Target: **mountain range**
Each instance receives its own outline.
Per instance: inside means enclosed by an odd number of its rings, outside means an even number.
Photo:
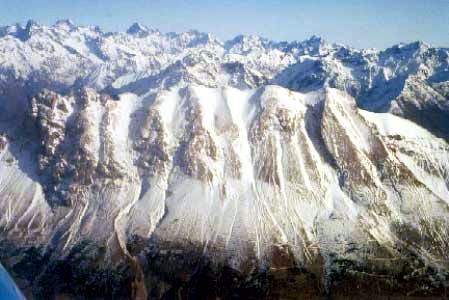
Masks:
[[[433,47],[421,42],[400,44],[384,50],[356,49],[314,36],[305,41],[279,42],[255,36],[239,36],[225,42],[203,32],[166,33],[135,23],[125,32],[104,32],[96,26],[77,26],[67,19],[50,26],[33,23],[0,27],[0,208],[0,259],[29,299],[254,299],[341,298],[373,296],[447,296],[449,273],[449,49]]]

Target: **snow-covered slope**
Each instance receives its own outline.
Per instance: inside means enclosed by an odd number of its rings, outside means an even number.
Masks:
[[[49,27],[29,22],[26,27],[8,26],[0,30],[1,135],[0,150],[0,248],[6,267],[13,267],[28,293],[37,298],[50,294],[54,297],[131,297],[142,299],[154,294],[169,298],[200,279],[197,257],[210,262],[211,274],[226,283],[227,278],[212,272],[224,267],[241,276],[239,281],[258,286],[259,274],[279,274],[294,269],[308,277],[317,294],[331,293],[332,287],[351,277],[355,285],[365,281],[362,273],[377,278],[379,286],[388,286],[388,280],[396,280],[400,289],[417,288],[417,292],[441,290],[448,279],[449,148],[447,136],[448,78],[448,51],[420,43],[397,46],[384,51],[362,50],[330,44],[315,36],[305,42],[279,43],[252,36],[241,36],[223,43],[208,34],[194,32],[165,34],[136,23],[125,33],[105,33],[94,27],[79,27],[66,20]],[[245,294],[232,283],[228,291]],[[31,266],[34,275],[23,274],[25,266]],[[114,271],[113,279],[101,272]],[[66,286],[67,279],[78,284]]]

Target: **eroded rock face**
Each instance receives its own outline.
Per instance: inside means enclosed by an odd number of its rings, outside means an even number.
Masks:
[[[78,190],[83,187],[93,185],[95,180],[114,182],[128,175],[121,165],[120,160],[116,159],[112,149],[114,141],[112,136],[114,128],[111,128],[116,108],[114,101],[105,95],[99,95],[91,90],[86,90],[78,94],[64,97],[49,91],[44,91],[32,99],[32,112],[31,116],[34,120],[40,136],[42,148],[38,156],[38,165],[41,177],[44,184],[44,190],[47,194],[52,205],[64,204],[70,205]]]
[[[100,285],[118,298],[161,298],[180,293],[183,297],[245,296],[254,293],[255,297],[294,297],[301,285],[306,296],[346,295],[347,289],[365,281],[364,276],[371,276],[393,296],[413,287],[418,295],[441,293],[447,278],[449,178],[449,144],[414,123],[387,113],[372,113],[358,109],[353,97],[332,88],[303,95],[277,86],[244,91],[233,88],[211,88],[187,85],[142,96],[125,94],[116,99],[87,89],[63,95],[46,90],[32,98],[29,116],[34,125],[35,147],[19,147],[23,141],[16,140],[3,147],[0,165],[0,205],[9,211],[1,217],[3,259],[21,280],[29,296],[34,297],[47,292],[55,297],[105,297],[101,292],[93,292],[95,284],[86,289],[65,286],[66,278],[78,282],[98,278]],[[35,262],[35,277],[24,276],[24,265],[31,261],[30,251],[37,251],[39,257]],[[109,282],[102,272],[109,270],[117,275]],[[376,294],[374,286],[366,286],[367,294]],[[217,282],[208,289],[199,287],[207,282]],[[396,281],[397,290],[386,287]],[[119,290],[110,289],[112,284],[121,286]],[[278,284],[291,279],[295,284]],[[57,274],[65,266],[70,271]],[[25,158],[30,167],[22,165]],[[11,163],[11,156],[19,163]]]

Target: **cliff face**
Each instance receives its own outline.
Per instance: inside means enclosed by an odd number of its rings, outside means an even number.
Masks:
[[[206,34],[194,32],[170,36],[135,25],[127,34],[108,34],[89,28],[60,25],[40,29],[22,39],[9,32],[0,39],[0,48],[3,44],[39,52],[38,41],[57,38],[67,45],[57,55],[71,57],[75,50],[85,59],[66,66],[66,81],[42,74],[37,77],[49,82],[32,82],[31,68],[47,70],[47,59],[25,66],[12,64],[20,78],[13,89],[5,77],[0,128],[0,258],[30,299],[55,299],[238,298],[356,297],[379,295],[443,296],[448,283],[449,147],[446,128],[447,88],[444,49],[434,49],[422,44],[403,46],[376,53],[330,45],[317,38],[301,43],[278,44],[254,37],[239,37],[223,44]],[[144,53],[129,57],[114,47],[124,42]],[[150,62],[135,62],[136,57],[153,61],[149,73],[139,73],[138,68]],[[348,90],[343,83],[355,83],[348,75],[359,83]],[[365,76],[365,65],[371,66],[370,77]],[[57,60],[54,67],[64,74]],[[96,69],[109,70],[108,76]],[[171,49],[166,56],[160,49]],[[371,100],[375,92],[379,101]]]
[[[335,262],[348,261],[360,267],[395,276],[401,273],[391,264],[408,262],[411,256],[435,273],[427,274],[435,286],[446,275],[447,239],[449,144],[411,122],[387,113],[373,113],[358,109],[353,98],[339,90],[329,89],[303,95],[275,85],[244,91],[233,88],[211,88],[189,85],[142,98],[128,93],[116,100],[89,90],[67,96],[45,91],[32,98],[29,118],[34,130],[21,134],[13,142],[3,137],[1,170],[1,204],[7,212],[1,218],[6,250],[3,259],[11,259],[13,249],[22,249],[14,259],[26,264],[30,247],[42,255],[46,265],[73,264],[74,255],[85,265],[85,272],[98,272],[98,268],[124,267],[124,281],[139,280],[129,289],[144,294],[153,289],[162,289],[161,284],[149,285],[147,273],[170,277],[167,284],[174,285],[190,281],[201,262],[208,261],[213,271],[226,267],[243,276],[251,276],[267,268],[271,271],[303,269],[317,277],[324,293],[329,287]],[[178,267],[154,267],[172,256]]]

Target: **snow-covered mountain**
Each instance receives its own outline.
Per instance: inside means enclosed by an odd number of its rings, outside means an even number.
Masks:
[[[395,46],[384,51],[355,49],[314,37],[302,42],[275,42],[255,36],[240,36],[225,42],[202,32],[164,33],[135,23],[124,33],[105,33],[97,27],[77,26],[65,20],[48,27],[30,21],[26,24],[0,28],[0,208],[0,260],[11,270],[28,296],[34,298],[183,298],[295,298],[299,295],[332,296],[357,295],[353,287],[364,286],[363,293],[375,295],[378,288],[386,295],[410,292],[414,295],[439,295],[445,291],[449,276],[448,252],[449,248],[449,50],[418,43]]]
[[[254,88],[269,84],[275,84],[297,91],[306,92],[328,87],[340,89],[354,96],[361,107],[382,112],[390,111],[411,118],[444,135],[448,134],[447,126],[434,121],[427,125],[428,111],[441,110],[447,118],[447,87],[440,84],[449,81],[449,49],[433,48],[421,42],[395,46],[384,51],[355,49],[347,46],[329,43],[318,37],[314,37],[302,42],[274,42],[255,36],[239,36],[223,43],[209,34],[193,31],[182,33],[163,33],[135,23],[124,33],[103,32],[97,27],[75,26],[70,20],[62,20],[49,27],[30,21],[24,26],[16,25],[0,28],[0,64],[2,91],[7,94],[10,89],[17,90],[16,85],[25,86],[28,93],[33,94],[43,88],[64,92],[75,87],[90,87],[100,91],[118,92],[128,91],[140,93],[171,87],[183,80],[210,87],[229,86],[240,88]],[[414,103],[402,103],[403,94],[417,94],[416,98],[426,98]],[[412,109],[422,111],[422,115],[414,116]]]

